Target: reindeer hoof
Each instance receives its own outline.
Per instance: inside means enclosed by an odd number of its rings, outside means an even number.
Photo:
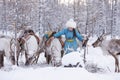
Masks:
[[[30,64],[28,60],[27,60],[25,64],[27,66]]]

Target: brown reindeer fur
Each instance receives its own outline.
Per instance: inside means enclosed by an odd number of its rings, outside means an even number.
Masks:
[[[118,55],[120,55],[120,39],[112,39],[109,41],[105,40],[104,37],[105,36],[101,36],[91,45],[94,47],[98,47],[98,46],[102,48],[103,52],[104,50],[108,52],[108,54],[110,54],[115,60],[115,72],[120,72],[119,67],[119,62]],[[106,41],[108,42],[105,42]]]

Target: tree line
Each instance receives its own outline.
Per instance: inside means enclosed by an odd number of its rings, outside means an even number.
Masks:
[[[77,27],[81,33],[85,34],[90,33],[93,37],[93,35],[97,35],[98,36],[102,34],[103,30],[107,33],[108,33],[112,36],[116,36],[116,35],[120,36],[120,26],[119,28],[120,22],[120,1],[118,0],[73,0],[73,2],[69,2],[69,0],[65,3],[61,3],[61,0],[0,0],[0,30],[5,31],[12,31],[16,30],[18,31],[22,29],[24,29],[25,26],[32,26],[33,30],[42,34],[47,31],[51,30],[56,31],[66,27],[65,26],[66,21],[72,18],[76,21],[77,25]]]

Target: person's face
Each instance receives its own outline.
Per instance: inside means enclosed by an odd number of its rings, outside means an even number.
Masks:
[[[73,31],[73,28],[72,27],[68,27],[69,30],[72,31]]]

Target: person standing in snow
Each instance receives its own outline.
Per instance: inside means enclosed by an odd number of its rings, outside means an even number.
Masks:
[[[50,38],[52,39],[57,38],[61,36],[61,35],[65,35],[66,41],[65,39],[64,47],[65,53],[68,54],[69,53],[77,50],[78,46],[76,39],[77,37],[78,39],[78,40],[83,42],[83,38],[76,28],[76,23],[73,19],[69,19],[71,20],[68,20],[66,24],[66,28],[60,31],[53,35],[54,36]]]

